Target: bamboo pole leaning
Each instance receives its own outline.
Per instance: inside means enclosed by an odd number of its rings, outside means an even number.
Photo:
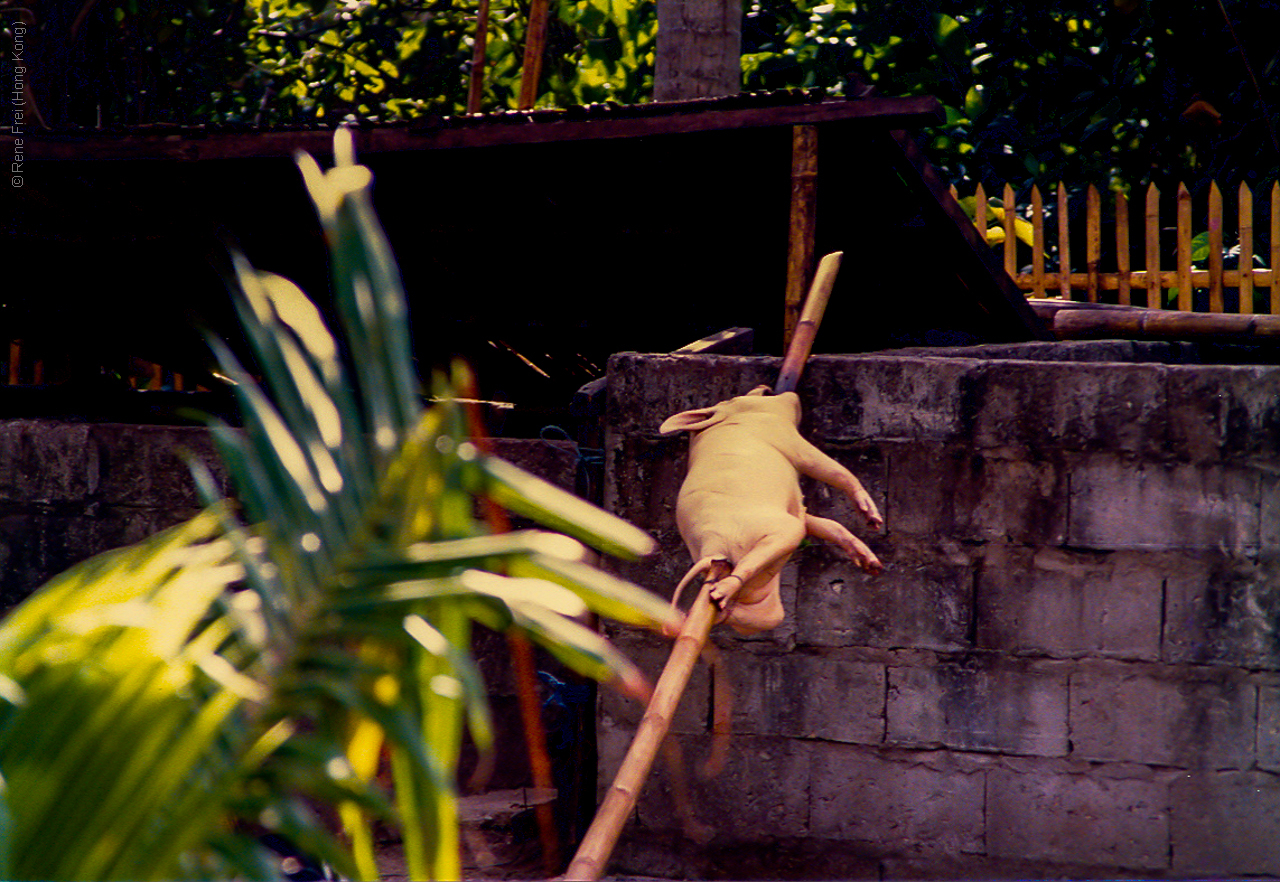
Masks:
[[[566,882],[593,882],[601,878],[626,821],[652,768],[653,762],[669,731],[672,719],[698,659],[708,640],[720,610],[709,597],[712,585],[729,574],[732,565],[718,561],[713,563],[676,639],[667,662],[656,684],[635,736],[595,817],[564,876]],[[816,335],[840,265],[841,252],[824,256],[818,268],[774,388],[775,393],[794,391]]]

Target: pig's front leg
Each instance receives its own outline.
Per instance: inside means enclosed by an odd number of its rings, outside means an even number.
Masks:
[[[848,469],[801,437],[797,435],[793,461],[797,470],[806,475],[841,490],[872,527],[878,530],[883,527],[884,521],[876,505],[859,480]]]
[[[883,565],[869,547],[838,522],[806,513],[805,519],[807,532],[811,535],[825,540],[837,546],[864,571],[876,576],[883,571]]]
[[[753,545],[735,562],[731,573],[715,583],[709,593],[710,597],[722,611],[727,611],[740,591],[750,585],[749,595],[753,594],[761,583],[768,583],[799,545],[805,534],[805,523],[799,518],[781,512],[774,516],[757,521],[758,537]],[[755,602],[760,598],[749,596],[745,600]]]

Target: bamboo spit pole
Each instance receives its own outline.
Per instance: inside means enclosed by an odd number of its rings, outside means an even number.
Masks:
[[[651,770],[653,762],[667,735],[672,719],[696,663],[707,641],[719,611],[708,595],[713,584],[729,574],[731,567],[726,561],[713,563],[681,629],[632,742],[598,811],[564,876],[565,882],[594,882],[601,878],[624,825]],[[775,394],[794,390],[811,348],[838,271],[842,253],[837,251],[822,258],[774,388]]]

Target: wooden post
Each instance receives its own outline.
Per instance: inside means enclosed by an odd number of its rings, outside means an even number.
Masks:
[[[467,113],[475,114],[480,112],[482,103],[486,57],[489,8],[489,0],[479,0],[473,48],[467,103]]]
[[[523,62],[519,108],[523,110],[532,108],[536,102],[541,75],[546,36],[549,0],[532,0],[530,8],[528,27]]]
[[[793,126],[792,138],[791,192],[787,271],[784,311],[784,347],[789,346],[798,321],[804,293],[813,268],[816,215],[818,129],[815,125]]]

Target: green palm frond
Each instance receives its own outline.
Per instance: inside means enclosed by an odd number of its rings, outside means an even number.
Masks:
[[[456,878],[459,874],[455,777],[464,727],[482,749],[493,743],[483,682],[470,654],[473,624],[523,631],[565,664],[588,676],[634,684],[638,672],[605,640],[577,620],[589,611],[648,628],[672,624],[669,605],[588,564],[586,545],[626,558],[647,554],[654,543],[637,529],[478,449],[465,438],[463,416],[442,380],[426,408],[410,353],[406,301],[394,259],[371,208],[369,170],[355,163],[347,132],[335,136],[336,167],[324,172],[306,155],[298,162],[330,245],[340,334],[330,331],[316,307],[293,283],[236,259],[237,301],[251,366],[216,339],[211,346],[239,401],[244,427],[211,426],[237,501],[218,500],[210,475],[192,467],[209,507],[196,518],[134,546],[97,557],[47,583],[0,624],[0,769],[5,787],[0,822],[0,877],[10,879],[268,878],[279,872],[258,842],[264,832],[280,834],[352,878],[378,878],[371,826],[377,820],[400,825],[411,878]],[[489,536],[473,514],[480,495],[570,536],[538,530]],[[331,806],[343,823],[342,836],[315,817],[314,805]]]

